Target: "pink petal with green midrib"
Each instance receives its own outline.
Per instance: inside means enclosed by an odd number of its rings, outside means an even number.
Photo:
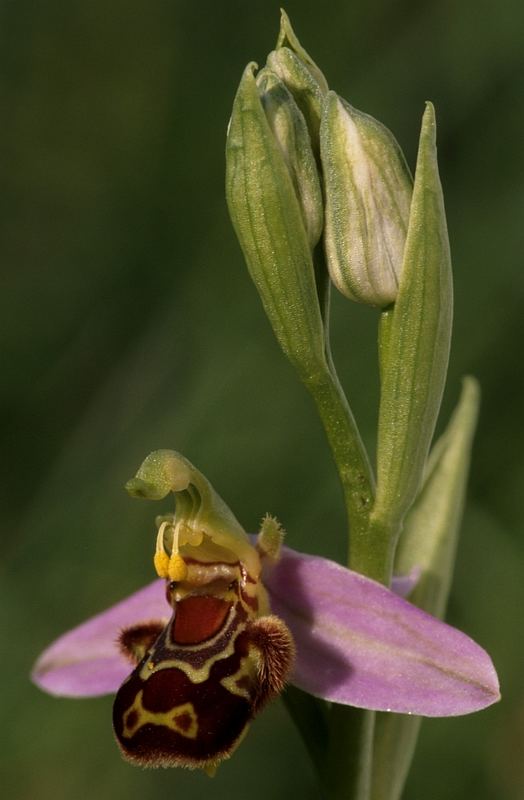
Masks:
[[[280,561],[265,573],[264,581],[270,593],[273,611],[287,622],[295,639],[298,653],[292,683],[308,692],[335,702],[373,709],[432,716],[460,715],[484,708],[499,699],[498,680],[490,658],[485,651],[466,635],[420,610],[381,585],[325,559],[301,555],[285,547]]]

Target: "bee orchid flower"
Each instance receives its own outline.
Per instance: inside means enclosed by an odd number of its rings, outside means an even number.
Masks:
[[[150,456],[127,487],[131,494],[157,499],[174,490],[177,500],[177,513],[159,518],[155,565],[161,578],[58,638],[37,660],[32,680],[47,693],[67,697],[90,697],[117,692],[114,708],[115,735],[125,757],[144,766],[198,766],[210,771],[233,752],[251,720],[267,700],[280,694],[287,680],[306,692],[336,703],[377,710],[429,716],[453,716],[480,710],[500,698],[497,676],[488,654],[465,634],[417,608],[394,591],[330,560],[281,547],[282,530],[274,518],[266,517],[257,540],[248,536],[203,476],[186,459],[171,451],[158,451]],[[130,676],[130,657],[135,666]]]

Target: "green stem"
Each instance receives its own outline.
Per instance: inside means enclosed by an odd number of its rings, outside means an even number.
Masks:
[[[330,748],[323,778],[328,800],[369,800],[371,787],[371,774],[375,712],[345,706],[333,705],[331,713]]]
[[[318,775],[322,776],[326,758],[329,738],[329,725],[327,704],[322,700],[306,693],[289,684],[282,695],[282,699],[289,713],[301,735]]]
[[[392,553],[387,534],[380,526],[370,526],[370,516],[374,500],[375,489],[373,473],[355,421],[338,378],[331,354],[329,322],[330,310],[330,285],[323,247],[317,247],[314,254],[316,282],[324,327],[325,345],[325,362],[314,376],[301,374],[302,379],[313,397],[323,424],[337,468],[342,486],[348,521],[348,567],[388,585],[391,577]],[[385,311],[382,317],[382,359],[385,354],[390,313]]]
[[[304,381],[314,400],[326,433],[341,482],[347,514],[349,547],[348,562],[350,567],[386,583],[387,562],[380,548],[373,546],[369,536],[369,516],[374,497],[374,478],[368,458],[351,411],[337,377],[327,348],[327,361],[329,365],[324,371]],[[331,710],[329,748],[323,771],[323,781],[329,800],[369,800],[370,793],[373,744],[374,712],[344,706],[334,705]]]
[[[377,521],[372,525],[370,518],[374,497],[374,479],[369,461],[352,414],[331,362],[329,367],[304,381],[314,400],[326,433],[342,486],[347,515],[349,549],[348,566],[352,569],[387,585],[390,581],[393,555],[392,543],[396,541],[399,525]]]
[[[374,480],[370,464],[355,421],[335,372],[325,364],[325,368],[313,375],[304,378],[304,382],[314,401],[326,433],[342,486],[348,521],[348,540],[351,531],[351,545],[357,543],[357,550],[365,540],[369,514],[374,499]]]
[[[398,528],[371,517],[375,493],[374,476],[354,418],[338,379],[331,355],[329,340],[329,286],[322,249],[316,248],[315,266],[325,334],[325,362],[321,368],[302,378],[314,401],[323,425],[341,481],[348,522],[348,565],[352,569],[388,585],[391,577],[393,557],[392,542],[396,541]],[[343,706],[333,705],[329,717],[329,740],[327,753],[322,755],[318,749],[318,742],[310,735],[305,740],[315,763],[320,766],[324,788],[330,800],[370,800],[371,790],[375,712]],[[383,331],[386,335],[388,315],[384,315]],[[383,339],[384,358],[387,345],[387,335]]]
[[[352,542],[352,557],[349,566],[356,571],[382,583],[388,587],[391,582],[395,548],[401,528],[401,524],[393,520],[385,520],[374,518],[372,511],[368,520],[368,526],[360,540],[353,537]]]

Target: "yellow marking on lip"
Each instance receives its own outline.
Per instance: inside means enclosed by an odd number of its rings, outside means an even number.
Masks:
[[[205,681],[209,678],[211,668],[215,662],[229,657],[235,652],[235,643],[238,636],[246,628],[245,624],[238,627],[228,640],[227,644],[224,648],[207,659],[201,667],[197,668],[183,660],[174,658],[170,659],[165,658],[155,663],[152,668],[149,661],[142,669],[140,675],[141,679],[145,680],[153,674],[163,669],[167,669],[176,668],[184,672],[192,683],[201,683]],[[191,646],[191,651],[197,651],[202,648],[202,645]]]
[[[237,682],[245,677],[253,680],[256,675],[256,666],[250,656],[244,656],[241,660],[239,668],[233,675],[227,676],[220,681],[221,685],[232,694],[242,697],[251,702],[252,696],[248,688],[243,686],[239,686]]]
[[[236,641],[239,635],[246,629],[249,619],[254,617],[252,610],[250,608],[248,619],[238,624],[236,628],[226,636],[224,635],[238,611],[234,606],[230,611],[227,619],[220,631],[212,638],[203,643],[192,645],[171,645],[166,649],[183,651],[189,653],[197,653],[205,648],[212,647],[223,636],[224,644],[222,648],[208,657],[199,667],[195,667],[182,658],[170,658],[165,656],[159,660],[155,660],[155,654],[151,653],[151,659],[144,664],[140,671],[140,678],[144,681],[160,670],[176,668],[182,671],[193,684],[205,682],[208,678],[213,664],[229,657],[235,652]],[[243,607],[242,601],[237,597],[237,603]]]
[[[188,702],[172,708],[166,712],[151,712],[144,708],[142,700],[144,690],[140,690],[137,694],[133,703],[123,715],[123,738],[132,738],[142,726],[149,724],[165,727],[186,738],[195,739],[198,734],[198,720],[192,703]],[[181,724],[181,719],[188,720],[188,724]]]

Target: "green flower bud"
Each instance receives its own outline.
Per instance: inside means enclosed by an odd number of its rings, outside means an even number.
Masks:
[[[261,102],[269,124],[289,172],[301,209],[302,217],[311,249],[315,247],[321,236],[323,224],[323,208],[320,182],[304,118],[288,89],[276,74],[266,68],[259,73],[256,80]]]
[[[245,71],[236,95],[226,145],[226,191],[230,215],[251,275],[280,345],[305,382],[325,368],[325,337],[312,257],[312,247],[320,233],[321,197],[314,157],[308,142],[307,129],[301,113],[284,85],[270,71],[260,75],[259,86],[255,79],[255,64],[249,64]]]
[[[333,282],[348,299],[384,308],[394,302],[397,296],[408,224],[412,191],[412,179],[399,145],[388,129],[371,117],[353,108],[333,92],[329,92],[325,101],[321,125],[321,156],[325,185],[325,249],[329,272]]]

